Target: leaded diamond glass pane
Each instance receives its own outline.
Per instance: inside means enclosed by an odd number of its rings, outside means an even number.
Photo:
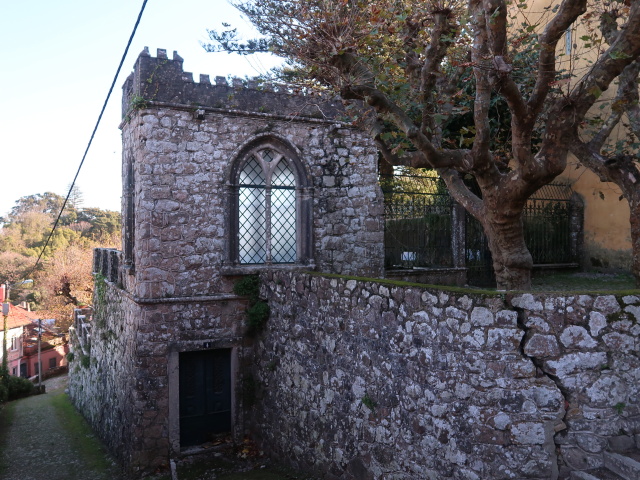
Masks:
[[[276,153],[269,149],[265,149],[260,152],[261,156],[262,154],[262,158],[265,162],[269,162],[273,161],[276,156]]]
[[[295,178],[293,173],[286,161],[283,158],[277,165],[273,172],[272,177],[272,186],[284,186],[295,187]]]
[[[273,263],[296,263],[296,207],[295,190],[285,189],[273,189],[271,193],[271,243],[272,259]]]
[[[255,157],[252,157],[249,162],[245,165],[240,175],[239,183],[242,185],[265,185],[265,178],[263,170],[260,164]]]
[[[240,188],[239,193],[239,216],[238,220],[239,226],[238,236],[239,254],[239,262],[243,264],[265,263],[266,259],[266,238],[265,207],[265,191],[261,188]]]

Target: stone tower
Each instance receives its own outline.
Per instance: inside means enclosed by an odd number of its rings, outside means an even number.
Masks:
[[[244,277],[270,269],[381,277],[383,269],[383,202],[377,179],[377,152],[366,134],[340,122],[340,104],[319,96],[300,95],[235,79],[230,86],[224,77],[201,76],[198,83],[183,68],[183,60],[175,52],[171,60],[163,49],[153,58],[145,48],[136,61],[135,68],[124,85],[122,134],[123,142],[123,251],[97,250],[94,270],[100,273],[93,315],[85,311],[77,326],[77,352],[84,357],[72,373],[71,397],[101,436],[131,471],[148,471],[162,465],[188,447],[205,441],[209,432],[226,431],[239,440],[245,432],[241,387],[253,340],[247,336],[246,317],[247,299],[234,294],[234,284]],[[206,401],[219,406],[212,415],[197,413],[210,407],[198,404],[203,394],[193,394],[207,381],[218,386]]]

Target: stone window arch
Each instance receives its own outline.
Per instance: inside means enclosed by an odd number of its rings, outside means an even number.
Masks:
[[[267,137],[258,139],[245,148],[234,163],[230,174],[231,198],[231,214],[230,263],[241,266],[312,264],[311,245],[311,194],[309,178],[294,148],[278,138]]]

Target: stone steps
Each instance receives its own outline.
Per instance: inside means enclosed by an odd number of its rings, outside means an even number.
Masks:
[[[622,453],[608,452],[604,452],[604,467],[599,468],[586,471],[575,471],[570,473],[570,480],[640,480],[640,452],[635,451]]]

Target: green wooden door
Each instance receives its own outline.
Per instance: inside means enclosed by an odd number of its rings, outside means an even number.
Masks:
[[[180,435],[182,447],[202,444],[213,439],[215,435],[231,431],[231,398],[230,349],[220,349],[180,353],[179,361],[180,417]]]

